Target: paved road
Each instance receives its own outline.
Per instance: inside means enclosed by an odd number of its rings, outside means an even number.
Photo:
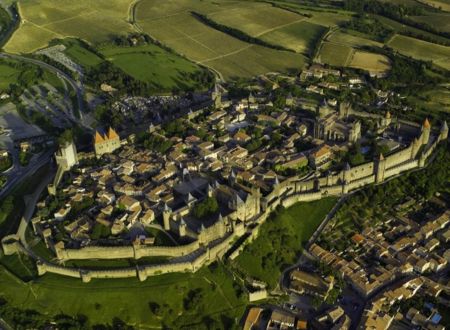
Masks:
[[[50,161],[55,150],[51,149],[39,156],[39,158],[31,163],[27,167],[23,168],[19,167],[13,169],[14,171],[9,174],[9,178],[6,184],[0,192],[0,198],[7,196],[12,190],[22,182],[31,175],[35,173],[38,169]]]
[[[13,330],[13,329],[4,319],[0,318],[0,330]]]
[[[75,91],[77,95],[77,99],[78,107],[81,119],[76,118],[71,112],[71,119],[78,123],[86,128],[90,129],[90,127],[85,125],[83,121],[83,110],[84,106],[83,97],[84,91],[82,85],[74,80],[67,74],[61,70],[45,62],[36,59],[14,54],[4,53],[0,53],[0,58],[10,58],[26,62],[32,63],[55,73],[61,78],[65,80]]]
[[[17,233],[23,246],[28,249],[28,245],[26,241],[25,232],[26,234],[26,229],[35,209],[35,207],[42,192],[46,189],[47,185],[51,182],[54,176],[52,173],[46,175],[32,194],[25,197],[25,210],[22,217]]]

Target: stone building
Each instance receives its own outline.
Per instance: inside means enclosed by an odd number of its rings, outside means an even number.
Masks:
[[[78,159],[77,152],[75,145],[73,142],[69,142],[71,143],[66,143],[65,145],[60,147],[60,148],[55,154],[56,163],[65,171],[70,169],[70,168],[78,163]]]
[[[120,148],[121,144],[120,138],[116,131],[110,127],[107,134],[103,134],[96,130],[94,141],[94,146],[96,157],[100,157],[104,154],[111,153],[117,149]]]
[[[327,141],[345,141],[353,143],[357,142],[361,136],[361,123],[356,120],[352,120],[347,117],[350,110],[344,106],[340,106],[340,110],[339,113],[330,108],[326,105],[321,105],[317,111],[317,116],[314,122],[314,138],[321,139]]]

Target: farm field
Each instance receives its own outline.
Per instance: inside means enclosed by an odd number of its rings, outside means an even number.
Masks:
[[[315,45],[326,31],[327,29],[323,26],[305,21],[301,21],[301,22],[290,25],[267,33],[260,36],[261,39],[272,44],[276,44],[303,54],[308,55],[314,49]]]
[[[360,51],[356,51],[353,55],[351,60],[349,64],[349,67],[360,69],[368,70],[371,74],[381,74],[389,71],[390,67],[390,62],[388,58],[383,55]]]
[[[204,321],[205,317],[215,320],[220,323],[226,323],[225,328],[232,328],[236,319],[240,318],[246,306],[246,299],[240,292],[240,286],[233,287],[233,278],[223,266],[217,265],[203,268],[194,274],[175,273],[152,277],[143,282],[139,282],[136,278],[104,280],[95,280],[89,283],[82,283],[80,279],[75,279],[48,274],[26,283],[22,281],[0,265],[0,286],[1,296],[7,300],[11,305],[24,309],[28,308],[46,314],[64,313],[70,315],[83,314],[88,317],[91,325],[102,323],[111,323],[113,318],[117,317],[141,329],[158,328],[165,326],[171,328],[178,328],[182,325],[192,328]],[[3,257],[0,261],[15,270],[26,273],[35,275],[35,270],[31,268],[30,263],[7,260]],[[188,294],[195,290],[200,292],[198,302],[188,310],[184,307]],[[159,316],[152,313],[148,305],[153,302],[157,303],[161,306]],[[114,301],[114,308],[111,308],[111,301]],[[31,275],[27,275],[26,279],[30,279]]]
[[[260,229],[259,236],[252,243],[247,246],[235,260],[238,269],[252,277],[267,282],[271,287],[275,287],[284,268],[295,263],[302,248],[302,244],[307,242],[326,215],[332,208],[336,202],[336,198],[327,198],[319,201],[304,203],[298,203],[289,208],[281,210],[275,214],[264,223]]]
[[[410,18],[414,20],[414,21],[428,24],[441,31],[448,32],[450,32],[450,14],[438,13],[440,14],[435,14],[423,16],[414,16]]]
[[[337,43],[345,45],[352,47],[370,46],[379,47],[383,47],[382,43],[372,40],[368,38],[351,34],[338,30],[328,35],[326,40],[333,43]]]
[[[350,20],[352,17],[353,13],[341,10],[331,10],[323,9],[311,10],[311,7],[303,6],[297,3],[289,3],[279,2],[282,7],[294,10],[300,14],[308,15],[312,16],[308,20],[308,22],[317,24],[328,27],[334,27],[340,24]]]
[[[417,94],[419,95],[410,96],[409,99],[416,104],[421,111],[425,113],[439,112],[446,113],[447,116],[450,115],[450,86],[440,86],[432,90],[427,91]]]
[[[221,11],[215,12],[207,17],[218,23],[237,29],[253,37],[259,38],[269,43],[299,52],[308,55],[310,50],[314,48],[315,43],[326,30],[324,26],[309,22],[309,18],[305,16],[265,4],[256,3],[251,7],[237,10]]]
[[[376,15],[374,15],[382,24],[391,29],[399,33],[413,33],[418,35],[422,35],[426,37],[431,38],[443,43],[447,43],[450,41],[446,38],[438,35],[422,30],[409,26],[405,25],[391,19],[382,16]]]
[[[405,36],[400,35],[396,35],[389,41],[388,46],[401,53],[408,56],[422,60],[429,61],[433,61],[433,63],[446,69],[450,69],[450,47],[443,46],[431,43],[413,38]]]
[[[14,53],[29,53],[35,50],[45,47],[49,41],[55,38],[74,37],[79,37],[91,43],[97,43],[106,41],[110,39],[112,35],[122,34],[126,34],[133,31],[132,27],[127,21],[128,9],[133,0],[117,0],[113,2],[106,0],[89,1],[85,0],[76,1],[66,0],[53,1],[43,0],[23,0],[18,2],[19,11],[22,19],[21,25],[4,47],[6,51]]]
[[[347,66],[349,62],[354,51],[352,47],[336,43],[324,42],[321,47],[321,48],[317,57],[318,62],[327,64],[335,66]]]
[[[190,77],[197,74],[201,68],[197,65],[175,54],[170,53],[162,48],[152,44],[134,47],[121,47],[109,46],[104,48],[100,48],[100,53],[108,60],[128,74],[139,80],[152,84],[156,90],[170,90],[176,87],[180,89],[186,89],[189,87],[195,88],[196,82]]]
[[[446,11],[450,11],[450,1],[446,0],[421,0],[418,2],[422,2],[426,4],[427,4],[436,8],[440,8],[442,10]]]
[[[247,77],[274,71],[284,71],[290,69],[298,69],[302,67],[305,59],[302,55],[268,48],[244,42],[212,28],[202,23],[192,15],[190,11],[195,11],[205,15],[210,15],[215,12],[230,11],[243,5],[239,2],[227,2],[219,3],[211,1],[204,1],[200,4],[194,0],[174,1],[167,1],[162,7],[158,1],[149,0],[138,4],[136,10],[137,21],[142,30],[181,54],[196,62],[203,64],[222,74],[224,78]],[[249,2],[244,4],[248,6]]]
[[[230,10],[214,12],[207,17],[223,25],[229,26],[240,30],[253,37],[257,37],[269,32],[307,19],[307,17],[285,10],[272,6],[266,3],[256,3],[242,7],[240,6]]]

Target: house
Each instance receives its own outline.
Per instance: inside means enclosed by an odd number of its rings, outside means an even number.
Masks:
[[[71,209],[71,206],[69,205],[65,207],[62,207],[61,209],[54,213],[54,216],[56,220],[64,220],[66,216],[67,216]]]
[[[263,311],[263,309],[258,307],[251,307],[249,311],[246,318],[243,329],[246,330],[250,330],[257,329],[258,327],[261,314]]]
[[[272,313],[268,323],[267,329],[283,329],[290,328],[294,327],[295,321],[295,317],[283,311],[279,310],[274,310]]]
[[[238,131],[233,137],[233,138],[236,142],[240,144],[244,144],[250,141],[251,139],[251,137],[244,132],[242,131]]]
[[[324,144],[315,151],[311,153],[309,157],[310,163],[310,165],[314,168],[319,169],[324,167],[328,165],[330,162],[332,158],[333,154],[330,147],[326,144]]]
[[[149,224],[155,220],[155,215],[153,210],[149,209],[144,214],[140,219],[140,222],[144,224]]]
[[[117,203],[120,207],[124,207],[126,211],[134,211],[140,208],[140,202],[131,197],[126,195],[122,195],[117,201]]]

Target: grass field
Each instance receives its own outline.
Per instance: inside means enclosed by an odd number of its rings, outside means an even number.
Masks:
[[[15,83],[16,83],[21,71],[17,68],[15,68],[3,62],[0,62],[0,91],[4,90],[8,88],[10,84]]]
[[[152,277],[144,282],[140,282],[136,279],[94,280],[90,283],[84,284],[80,280],[48,274],[28,283],[24,283],[0,266],[0,295],[13,305],[25,309],[29,308],[51,316],[62,312],[70,315],[83,314],[87,316],[92,324],[101,323],[109,323],[116,316],[140,329],[160,328],[164,325],[173,329],[180,329],[182,324],[186,329],[191,329],[208,319],[214,319],[221,323],[225,323],[224,328],[236,328],[235,319],[239,320],[246,306],[246,298],[241,294],[239,285],[234,289],[232,277],[223,266],[216,265],[208,268],[203,268],[194,274],[185,274],[177,273]],[[190,292],[196,289],[201,290],[201,297],[193,308],[186,310],[183,305],[185,300]],[[157,302],[161,307],[160,315],[154,315],[149,308],[149,302]],[[8,260],[4,262],[10,264],[12,268],[23,271],[21,263],[13,260]]]
[[[100,51],[104,57],[130,75],[139,80],[153,84],[156,90],[170,90],[176,86],[181,89],[185,89],[191,86],[195,87],[196,83],[189,76],[197,74],[200,69],[199,66],[175,54],[169,52],[160,47],[152,44],[134,47],[121,47],[109,46],[105,48],[101,48]]]
[[[84,0],[77,1],[65,0],[52,1],[46,0],[21,0],[18,4],[22,22],[19,28],[5,46],[5,51],[16,53],[28,53],[40,48],[45,47],[49,41],[55,38],[61,38],[73,36],[81,38],[91,43],[95,43],[107,41],[113,36],[119,34],[126,34],[133,31],[132,26],[127,22],[129,7],[133,0],[117,0],[113,1],[103,0],[92,1]]]
[[[387,72],[390,68],[390,62],[388,58],[383,55],[360,51],[356,51],[353,55],[351,60],[349,64],[349,67],[366,70],[373,74],[378,74]]]
[[[448,70],[450,69],[450,47],[443,46],[431,43],[413,38],[400,35],[397,35],[389,41],[388,46],[401,53],[405,55],[410,56],[417,59],[428,61],[433,61],[433,63]]]
[[[62,41],[66,47],[65,54],[70,57],[77,63],[86,68],[93,67],[103,62],[103,59],[93,52],[85,48],[78,40],[74,39],[66,39]]]
[[[259,279],[268,283],[271,287],[275,287],[278,282],[281,271],[288,266],[295,263],[302,248],[302,244],[309,239],[326,215],[332,208],[336,201],[334,198],[327,198],[319,201],[307,203],[299,203],[287,209],[282,210],[262,225],[258,238],[245,248],[244,250],[235,261],[239,269],[251,277]]]

